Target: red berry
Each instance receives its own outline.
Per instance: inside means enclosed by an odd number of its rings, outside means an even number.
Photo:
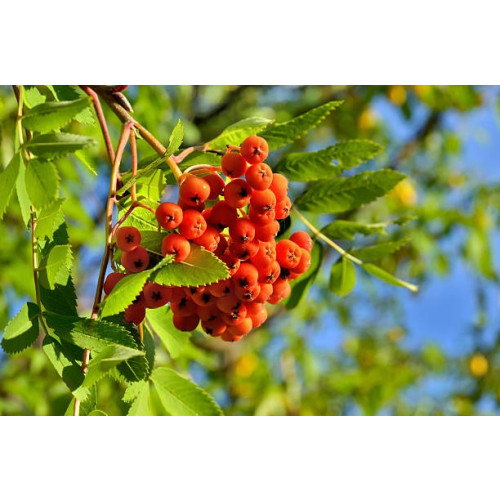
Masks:
[[[117,93],[121,92],[125,90],[130,86],[128,85],[115,85],[111,88],[111,92],[113,93]]]
[[[216,251],[215,249],[214,254],[219,258],[221,258],[225,251],[228,246],[228,245],[227,241],[225,237],[221,237],[218,245]]]
[[[290,213],[291,205],[292,207],[291,201],[287,196],[281,199],[282,200],[277,201],[275,210],[276,212],[276,219],[284,219],[288,217]]]
[[[259,274],[259,282],[264,283],[272,284],[277,280],[280,275],[281,270],[280,266],[277,261],[273,261],[268,267],[263,268],[259,268],[258,272]]]
[[[159,224],[165,229],[170,230],[178,227],[182,221],[183,217],[183,213],[182,209],[179,205],[170,202],[166,202],[159,205],[155,212],[156,218]]]
[[[220,317],[220,313],[221,314],[214,301],[207,306],[198,306],[196,310],[197,315],[199,316],[201,320],[205,321],[209,321],[214,319]]]
[[[253,189],[258,190],[264,190],[269,188],[272,182],[273,177],[273,173],[270,167],[263,163],[259,163],[249,167],[246,173],[246,179],[249,184]]]
[[[123,273],[113,272],[108,275],[105,280],[103,287],[105,294],[108,295],[110,294],[112,290],[120,280],[126,276],[127,275]]]
[[[217,173],[212,173],[202,178],[210,185],[210,192],[208,198],[210,200],[214,200],[218,198],[222,194],[225,187],[225,183],[223,179]]]
[[[258,241],[254,240],[248,241],[244,243],[230,239],[228,247],[230,252],[233,256],[242,261],[252,258],[258,252],[259,248]]]
[[[227,331],[232,334],[234,338],[242,336],[249,333],[253,327],[253,323],[251,317],[245,317],[242,321],[235,325],[229,326],[228,327]]]
[[[188,316],[179,316],[174,314],[172,318],[173,319],[173,323],[176,328],[181,331],[191,331],[195,329],[198,325],[199,321],[199,317],[195,314]]]
[[[129,272],[133,273],[143,271],[148,267],[149,263],[149,255],[146,249],[141,246],[139,246],[133,250],[128,252],[124,251],[121,256],[121,263],[125,268]]]
[[[259,294],[255,297],[254,302],[258,303],[262,303],[266,302],[273,292],[273,288],[272,284],[268,283],[264,283],[260,285],[260,290]]]
[[[230,312],[226,313],[222,313],[221,317],[225,323],[229,326],[235,325],[241,322],[246,317],[247,313],[246,308],[244,304],[240,304],[237,308],[233,308]]]
[[[222,335],[226,331],[227,327],[226,323],[225,323],[221,317],[218,317],[213,319],[207,320],[202,320],[201,325],[202,329],[208,334],[215,337]]]
[[[189,209],[184,212],[183,219],[179,227],[179,233],[183,236],[188,239],[195,239],[200,237],[205,231],[207,227],[207,223],[201,213],[200,213],[195,210]]]
[[[291,269],[291,272],[295,274],[300,275],[307,271],[309,268],[311,264],[311,256],[309,252],[303,248],[301,248],[301,257],[299,262],[297,266]]]
[[[232,294],[230,294],[223,297],[216,299],[216,303],[217,307],[220,311],[225,313],[229,313],[233,310],[237,310],[242,305],[242,301]]]
[[[251,317],[253,328],[257,328],[266,321],[268,315],[264,304],[254,302],[247,305],[247,317]]]
[[[174,304],[179,304],[184,297],[185,299],[186,295],[184,289],[181,287],[171,287],[171,299],[170,301],[171,305]]]
[[[248,288],[235,287],[235,295],[244,302],[248,302],[253,301],[258,297],[261,291],[261,287],[258,283],[253,286]]]
[[[209,292],[202,288],[201,290],[197,289],[196,293],[192,295],[192,299],[195,304],[199,306],[205,307],[211,304],[215,304],[215,300],[216,298],[209,293]]]
[[[284,298],[290,295],[291,291],[291,288],[288,280],[279,278],[279,279],[274,282],[273,285],[273,294],[271,295],[278,296]]]
[[[235,179],[226,185],[224,192],[224,197],[226,201],[231,207],[236,208],[241,208],[245,206],[249,203],[252,192],[252,189],[248,183],[242,179]]]
[[[127,307],[124,312],[124,318],[125,322],[131,322],[138,325],[144,320],[145,316],[145,301],[142,292],[134,301],[134,302]]]
[[[228,152],[222,157],[221,164],[222,172],[227,176],[231,178],[236,178],[240,177],[244,175],[247,168],[247,164],[246,161],[241,154],[234,152]]]
[[[248,213],[249,218],[257,225],[265,225],[275,220],[275,211],[276,210],[272,209],[265,213],[261,214],[256,211],[250,206]]]
[[[191,298],[183,297],[179,303],[175,304],[176,303],[171,303],[171,309],[174,315],[181,317],[188,316],[192,315],[196,313],[197,307]]]
[[[231,293],[233,290],[232,280],[229,277],[228,279],[219,281],[219,282],[212,284],[208,286],[208,290],[213,296],[218,298],[223,297]]]
[[[241,243],[245,243],[254,239],[256,232],[256,227],[254,223],[248,219],[244,218],[235,219],[229,227],[229,234],[233,240]]]
[[[225,264],[227,267],[231,276],[235,274],[239,268],[240,266],[240,260],[239,258],[234,256],[230,251],[226,250],[224,253],[220,258]]]
[[[299,246],[293,242],[289,240],[282,240],[277,243],[276,250],[276,258],[280,266],[287,269],[291,269],[297,266],[301,258],[301,250]]]
[[[116,233],[116,243],[119,249],[123,251],[132,251],[140,245],[141,239],[141,235],[140,231],[136,228],[131,226],[121,226]]]
[[[238,216],[237,210],[233,207],[229,205],[226,201],[221,200],[216,203],[212,208],[209,217],[208,221],[217,228],[222,231],[224,228],[229,226]]]
[[[145,307],[151,309],[160,307],[164,305],[170,301],[171,295],[171,290],[169,287],[155,283],[148,282],[144,287],[143,291],[145,303]]]
[[[264,268],[269,266],[276,258],[276,245],[274,241],[264,242],[260,241],[259,244],[259,250],[256,255],[251,258],[251,262],[258,268]]]
[[[256,136],[250,136],[245,139],[241,145],[240,153],[244,157],[246,161],[252,165],[263,162],[267,158],[268,154],[268,146],[267,142],[263,138]]]
[[[273,241],[278,234],[280,227],[279,223],[275,220],[265,225],[260,225],[256,226],[256,230],[255,234],[257,239],[263,242],[269,242]]]
[[[257,284],[259,275],[257,268],[253,264],[247,263],[242,263],[237,271],[233,277],[233,283],[238,286],[242,288],[248,289],[252,287]]]
[[[269,188],[275,195],[277,200],[280,200],[287,196],[288,188],[288,181],[286,177],[281,174],[275,173],[273,175],[273,179],[271,184]]]
[[[215,252],[218,247],[221,237],[218,231],[214,226],[208,225],[204,233],[198,238],[193,239],[193,243],[195,243],[203,247],[207,250],[211,252]]]
[[[191,251],[191,247],[189,241],[183,236],[176,233],[172,233],[163,238],[161,250],[163,256],[170,255],[175,255],[174,262],[181,262],[185,260],[189,255]]]
[[[311,252],[313,245],[313,243],[311,238],[307,232],[303,231],[297,231],[291,235],[289,239],[300,247],[308,251],[309,252]]]
[[[188,206],[195,207],[199,207],[208,199],[211,190],[210,186],[206,180],[189,174],[188,177],[181,183],[179,190],[179,196],[183,203],[184,203]]]
[[[254,191],[251,197],[250,202],[250,206],[256,213],[261,214],[265,214],[275,209],[276,203],[276,196],[271,190],[267,189],[262,191]]]

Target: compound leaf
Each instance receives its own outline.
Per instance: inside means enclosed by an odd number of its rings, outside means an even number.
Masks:
[[[1,345],[5,352],[12,354],[21,352],[27,348],[38,338],[39,332],[39,323],[38,319],[39,309],[37,305],[28,301],[22,307],[20,311],[10,321],[5,328]]]

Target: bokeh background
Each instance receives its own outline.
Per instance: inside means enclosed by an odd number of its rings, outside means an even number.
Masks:
[[[165,142],[179,117],[185,125],[185,146],[201,143],[218,135],[223,128],[245,117],[262,116],[283,121],[332,99],[342,99],[345,103],[316,129],[289,148],[275,152],[268,161],[272,166],[285,151],[314,151],[342,139],[367,138],[384,145],[384,152],[362,168],[393,168],[409,175],[388,197],[348,214],[352,220],[377,221],[406,216],[416,217],[403,226],[392,227],[385,239],[408,237],[408,244],[382,261],[381,266],[420,286],[418,294],[380,282],[358,270],[355,290],[346,297],[337,297],[328,290],[329,268],[338,256],[331,250],[309,295],[292,311],[276,306],[270,321],[242,341],[229,345],[196,333],[179,357],[171,360],[161,345],[157,345],[157,363],[171,366],[188,375],[213,395],[228,415],[375,415],[498,414],[500,410],[500,301],[498,277],[500,266],[499,210],[500,206],[500,86],[387,86],[131,86],[126,93],[134,109],[135,118]],[[96,178],[77,158],[60,160],[58,166],[63,178],[64,213],[71,223],[70,238],[77,258],[74,273],[82,315],[90,309],[102,251],[104,214],[109,169],[98,126],[85,126],[85,133],[94,136],[99,144],[87,152],[87,161],[99,171]],[[34,348],[11,358],[0,352],[0,415],[64,415],[71,395],[39,348]],[[29,238],[13,203],[8,214],[0,224],[0,331],[33,293]],[[3,169],[12,156],[16,102],[10,87],[0,87],[0,162]],[[109,378],[99,384],[98,407],[113,416],[127,411],[120,399],[124,388]],[[119,122],[109,113],[108,118],[115,143],[119,132]],[[355,246],[369,245],[374,237],[356,237]],[[139,142],[139,157],[152,154],[146,145]],[[334,219],[325,215],[321,223]]]

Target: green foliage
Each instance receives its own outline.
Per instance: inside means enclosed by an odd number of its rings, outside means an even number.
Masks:
[[[42,283],[48,285],[45,287],[53,290],[56,285],[66,286],[70,275],[72,262],[72,253],[70,245],[55,245],[50,250],[46,259],[44,259],[39,267],[41,274],[40,278]]]
[[[411,240],[408,238],[403,238],[398,240],[385,242],[350,252],[353,255],[364,261],[377,261],[388,255],[389,255],[397,251],[407,244]]]
[[[342,257],[339,261],[332,265],[330,275],[329,287],[332,292],[341,297],[350,293],[354,287],[356,282],[355,265],[345,257]]]
[[[20,353],[31,345],[38,338],[39,332],[39,324],[38,320],[39,314],[39,309],[37,305],[30,302],[26,302],[18,313],[6,326],[3,334],[3,338],[1,343],[2,347],[7,353],[12,354]]]
[[[198,415],[213,416],[222,415],[222,412],[211,396],[206,393],[197,386],[174,371],[168,368],[161,367],[154,370],[151,376],[151,380],[157,392],[158,396],[166,414],[176,416],[191,416]]]
[[[263,135],[261,132],[267,128],[273,121],[263,118],[255,117],[251,117],[239,121],[236,123],[228,127],[217,137],[206,144],[207,148],[212,149],[218,149],[225,150],[227,145],[239,146],[245,138],[251,135]]]
[[[173,324],[171,309],[162,308],[148,309],[146,313],[147,324],[151,327],[152,332],[156,333],[172,358],[178,358],[183,352],[191,336],[190,332],[178,331]]]
[[[357,167],[360,163],[368,161],[381,151],[381,147],[372,141],[364,140],[352,140],[338,143],[328,148],[316,152],[296,153],[292,153],[283,157],[275,167],[274,170],[286,176],[289,180],[294,181],[307,182],[330,178],[346,169]],[[333,160],[337,160],[336,165],[332,165]]]
[[[415,218],[407,215],[395,220],[368,224],[352,221],[340,220],[336,220],[330,223],[321,229],[322,233],[331,239],[353,239],[357,233],[367,236],[378,234],[386,234],[386,229],[388,226],[397,224],[400,225],[404,224]]]
[[[225,279],[229,276],[229,272],[225,264],[212,253],[197,245],[191,244],[191,254],[182,262],[174,262],[160,270],[156,275],[154,281],[162,285],[175,286],[196,286],[205,285]]]
[[[19,175],[20,165],[20,154],[15,154],[12,159],[5,169],[5,170],[0,173],[0,220],[1,220],[9,204],[10,199],[15,187]]]
[[[55,201],[58,193],[59,181],[57,171],[54,165],[49,162],[43,162],[35,160],[30,160],[26,167],[26,190],[33,206],[37,209],[45,208]]]
[[[94,140],[88,137],[80,135],[54,132],[49,134],[37,135],[23,145],[23,149],[27,149],[37,156],[43,159],[48,160],[56,158],[70,154],[95,144]]]
[[[20,154],[18,154],[19,160],[19,172],[16,183],[16,191],[21,213],[22,219],[25,226],[28,226],[29,222],[31,218],[30,201],[26,188],[26,167],[24,163]]]
[[[62,128],[72,119],[89,106],[90,100],[86,97],[72,101],[65,101],[41,103],[33,107],[24,115],[22,120],[23,126],[29,130],[45,133]]]
[[[405,282],[397,278],[383,269],[371,263],[363,263],[362,266],[365,271],[374,276],[387,283],[395,286],[399,286],[407,288],[414,289],[411,291],[416,291],[417,289],[416,287],[409,285]]]
[[[391,170],[381,170],[379,171],[362,173],[348,178],[339,178],[313,183],[295,202],[298,208],[307,211],[317,213],[336,213],[343,212],[357,208],[371,202],[389,192],[406,176],[402,174]]]
[[[315,108],[287,122],[275,124],[259,134],[268,142],[270,150],[278,149],[300,138],[309,130],[317,126],[335,109],[343,103],[340,101],[332,101]]]
[[[55,231],[64,221],[64,217],[62,213],[62,205],[65,199],[59,199],[44,209],[40,210],[38,214],[36,227],[35,230],[35,237],[43,242],[46,238],[51,239]]]

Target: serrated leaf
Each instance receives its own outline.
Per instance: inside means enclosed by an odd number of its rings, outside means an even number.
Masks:
[[[205,144],[208,149],[225,149],[227,145],[239,146],[247,136],[258,135],[272,123],[272,120],[259,117],[250,117],[235,123],[224,129],[222,133],[214,139]]]
[[[133,349],[137,349],[137,343],[128,330],[116,324],[107,321],[76,317],[64,316],[49,312],[44,313],[48,325],[60,339],[84,349],[88,349],[93,352],[99,353],[111,345],[124,346]]]
[[[27,149],[37,156],[44,159],[51,159],[73,153],[86,147],[94,145],[95,141],[89,137],[80,135],[61,133],[48,133],[50,134],[37,135],[29,141],[23,144],[22,148]]]
[[[32,108],[46,101],[46,97],[34,86],[25,85],[24,88],[24,103],[27,108]]]
[[[335,213],[344,212],[361,206],[371,202],[389,192],[406,176],[393,170],[381,170],[373,172],[367,172],[350,177],[319,181],[310,185],[306,192],[299,196],[295,203],[298,208],[307,211],[317,213]]]
[[[162,242],[166,235],[164,232],[145,230],[141,230],[141,244],[148,252],[153,253],[157,255],[162,255],[161,248]]]
[[[386,256],[391,254],[397,251],[408,243],[411,240],[408,238],[403,238],[398,240],[381,243],[360,249],[349,252],[355,256],[364,261],[376,261],[381,259]]]
[[[331,239],[353,239],[356,234],[361,234],[367,236],[375,234],[386,234],[385,228],[391,225],[402,225],[416,218],[412,216],[404,216],[393,220],[366,224],[352,221],[338,220],[332,222],[321,229],[321,232]]]
[[[389,284],[406,288],[414,292],[418,291],[418,287],[397,278],[388,272],[377,266],[371,263],[363,263],[362,266],[365,271],[372,275]]]
[[[53,85],[52,88],[57,97],[57,100],[61,101],[66,100],[73,100],[87,95],[84,92],[79,90],[76,86],[62,85]],[[77,114],[74,118],[77,121],[85,125],[94,125],[95,121],[93,113],[91,109],[88,107]]]
[[[119,345],[112,345],[105,348],[91,360],[88,366],[88,370],[83,383],[84,388],[92,385],[108,374],[109,371],[123,362],[132,359],[130,358],[140,357],[144,358],[145,354],[144,352],[137,349],[127,347]]]
[[[283,174],[291,181],[307,182],[312,181],[331,178],[334,174],[339,173],[346,169],[354,167],[374,157],[381,149],[379,145],[371,141],[365,140],[351,140],[338,143],[328,148],[315,152],[293,153],[284,156],[276,166],[274,170]],[[337,160],[336,165],[332,165],[333,160]]]
[[[77,300],[75,288],[71,276],[70,276],[65,286],[56,284],[52,290],[47,288],[42,285],[40,287],[40,294],[42,305],[49,311],[58,314],[72,316],[77,316]]]
[[[59,199],[47,207],[39,211],[37,219],[37,223],[35,229],[35,237],[42,241],[46,238],[51,239],[57,227],[64,223],[64,217],[61,208],[65,200],[63,199]]]
[[[47,102],[37,105],[32,108],[23,116],[22,121],[24,127],[29,130],[44,133],[60,129],[68,123],[77,115],[89,106],[90,102],[89,98],[84,97],[80,99],[71,101]]]
[[[294,141],[302,136],[309,130],[315,127],[328,116],[328,114],[342,104],[342,101],[330,101],[286,122],[276,124],[270,127],[260,135],[268,142],[270,150],[278,149]]]
[[[55,285],[58,284],[63,286],[67,284],[70,274],[72,262],[72,253],[70,245],[56,245],[51,248],[47,258],[42,261],[39,269],[41,272],[41,281],[43,280],[46,285],[47,283],[49,289],[54,289]]]
[[[222,411],[215,402],[212,397],[192,382],[184,378],[174,371],[165,367],[161,367],[154,370],[151,376],[152,381],[162,405],[168,414],[176,416],[189,416],[200,415],[213,416],[222,415]]]
[[[15,154],[5,169],[0,174],[0,220],[1,220],[9,204],[11,196],[14,191],[19,174],[20,168],[20,154]]]
[[[197,286],[211,284],[229,277],[229,272],[225,264],[212,253],[197,245],[191,243],[191,254],[182,262],[173,262],[159,271],[154,278],[155,283],[172,286]]]
[[[181,354],[188,343],[191,335],[190,332],[179,331],[173,324],[172,314],[171,309],[164,307],[153,309],[147,309],[146,314],[146,319],[147,323],[151,328],[154,333],[156,333],[172,358],[177,358]]]
[[[95,176],[97,176],[97,171],[88,158],[83,150],[80,150],[75,152],[75,156],[91,173]]]
[[[356,280],[355,267],[353,263],[343,256],[338,262],[332,265],[330,275],[329,287],[332,292],[339,296],[344,296],[350,293],[354,287]]]
[[[26,167],[26,190],[33,206],[37,209],[42,209],[54,202],[58,194],[59,184],[59,180],[56,168],[51,162],[43,162],[35,160],[31,160]]]
[[[150,211],[146,209],[141,207],[136,207],[132,212],[127,219],[126,224],[137,228],[143,231],[143,230],[154,231],[158,232],[158,223],[156,218],[154,214]],[[123,202],[123,201],[118,204],[119,208],[119,219],[123,216],[130,207],[131,203],[129,199],[127,202]]]
[[[202,164],[206,164],[214,166],[220,166],[221,164],[222,156],[215,153],[198,151],[194,151],[185,158],[178,166],[183,170],[191,166]]]
[[[16,191],[18,199],[22,217],[25,226],[28,226],[31,218],[30,200],[28,194],[26,190],[26,167],[24,163],[20,154],[19,155],[19,172],[16,183]]]
[[[158,263],[154,268],[137,273],[131,274],[120,280],[103,302],[101,313],[102,317],[115,315],[122,311],[134,301],[138,297],[146,282],[152,274],[171,264],[173,256],[167,256]]]
[[[324,248],[319,242],[315,242],[312,250],[311,251],[311,264],[309,269],[301,276],[292,282],[292,288],[291,293],[285,304],[286,309],[290,310],[297,306],[305,296],[308,290],[318,275],[323,260]]]
[[[148,328],[144,328],[144,335],[143,342],[146,361],[147,359],[148,367],[147,376],[149,377],[153,370],[155,362],[156,349],[155,340],[152,333],[150,332]]]
[[[180,119],[178,121],[173,130],[169,138],[169,142],[166,153],[168,156],[172,155],[177,152],[182,143],[184,136],[184,128]]]
[[[57,372],[73,395],[82,400],[86,400],[90,393],[88,389],[81,387],[85,377],[81,367],[81,363],[83,350],[73,345],[67,343],[63,341],[59,342],[52,337],[46,336],[43,342],[42,349]]]
[[[149,398],[150,394],[149,387],[149,382],[145,381],[141,381],[130,385],[125,394],[129,397],[132,397],[133,401],[128,413],[129,416],[147,416],[152,415],[149,406]],[[133,387],[133,398],[129,391],[132,387]]]
[[[39,323],[38,319],[39,309],[37,305],[28,301],[23,305],[21,309],[7,325],[5,328],[1,344],[4,351],[10,354],[15,354],[21,352],[30,346],[38,338],[39,332]]]

